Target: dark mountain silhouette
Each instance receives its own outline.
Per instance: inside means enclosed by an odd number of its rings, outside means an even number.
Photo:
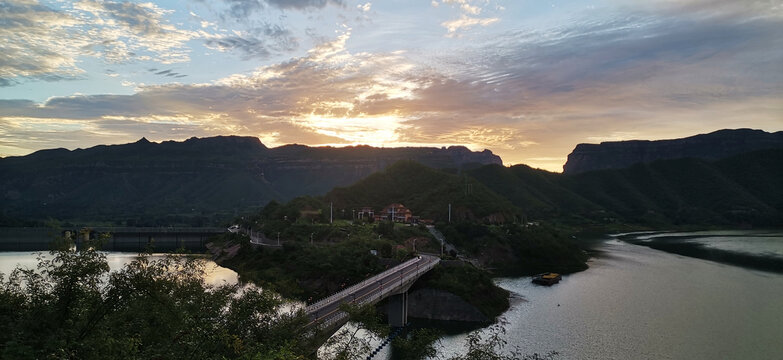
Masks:
[[[256,137],[219,136],[208,138],[192,138],[183,142],[169,141],[155,143],[143,138],[134,143],[73,150],[60,149],[42,150],[26,156],[0,158],[0,218],[48,218],[84,220],[131,221],[130,225],[163,225],[173,223],[190,223],[196,225],[217,217],[231,215],[265,204],[271,200],[286,201],[301,195],[321,195],[337,186],[349,185],[400,160],[413,160],[434,168],[471,168],[486,164],[501,164],[501,159],[489,151],[473,152],[462,146],[443,148],[376,148],[365,146],[339,148],[296,145],[267,148]]]
[[[503,167],[499,158],[488,151],[474,153],[463,147],[379,149],[365,146],[342,148],[315,148],[299,145],[266,148],[256,137],[219,137],[154,143],[142,139],[135,143],[70,151],[63,149],[42,150],[27,156],[0,159],[0,225],[14,224],[10,219],[56,219],[112,222],[128,225],[208,224],[259,208],[272,200],[285,202],[298,196],[328,194],[323,198],[344,209],[372,206],[378,208],[399,201],[424,218],[443,220],[449,203],[453,204],[453,219],[496,222],[548,219],[577,224],[600,224],[623,222],[660,226],[675,224],[695,224],[781,226],[783,216],[783,149],[759,150],[713,160],[685,158],[638,163],[630,167],[571,174],[552,173],[522,165]],[[726,143],[712,143],[723,148]]]
[[[468,171],[470,175],[494,191],[505,196],[531,218],[586,222],[608,222],[619,221],[650,225],[687,224],[740,224],[774,226],[783,225],[783,155],[783,148],[746,153],[715,161],[690,158],[642,163],[623,169],[602,170],[573,175],[552,173],[520,165],[507,168],[491,165]]]
[[[603,142],[599,144],[578,144],[568,157],[567,161],[563,168],[565,174],[573,174],[596,170],[625,168],[638,163],[646,163],[658,160],[685,158],[695,158],[709,160],[716,160],[739,154],[762,149],[783,148],[783,132],[768,133],[760,130],[742,129],[730,130],[726,129],[704,134],[678,139],[653,141],[641,140],[610,142]]]

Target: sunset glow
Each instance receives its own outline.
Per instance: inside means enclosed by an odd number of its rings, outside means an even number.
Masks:
[[[771,131],[783,130],[783,7],[780,1],[614,1],[528,1],[492,0],[375,2],[342,0],[308,1],[124,2],[89,0],[72,2],[11,0],[0,18],[0,156],[23,155],[44,148],[73,148],[135,141],[142,137],[155,141],[219,135],[258,136],[268,147],[292,143],[312,145],[437,146],[463,145],[475,150],[490,149],[510,164],[522,163],[559,172],[568,154],[577,143],[613,140],[675,138],[727,128],[753,128]]]

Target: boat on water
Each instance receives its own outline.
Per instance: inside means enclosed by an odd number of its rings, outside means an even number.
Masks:
[[[562,279],[561,274],[548,272],[549,273],[544,273],[533,276],[532,282],[537,284],[549,286],[558,283]]]

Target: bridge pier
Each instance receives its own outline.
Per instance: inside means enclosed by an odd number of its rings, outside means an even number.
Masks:
[[[388,301],[388,322],[391,327],[403,327],[407,324],[408,308],[408,296],[407,289],[401,293],[389,296]]]

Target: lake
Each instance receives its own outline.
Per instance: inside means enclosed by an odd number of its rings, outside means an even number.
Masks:
[[[649,234],[630,234],[607,238],[596,246],[599,255],[590,261],[588,270],[565,276],[561,282],[551,287],[533,285],[528,277],[496,279],[496,283],[514,294],[511,307],[502,317],[507,321],[505,338],[511,347],[516,345],[525,353],[558,351],[561,359],[781,359],[783,355],[783,275],[660,251],[643,245],[657,237],[666,237],[670,242],[675,237],[707,247],[775,260],[783,260],[783,233],[779,232],[714,232]],[[0,252],[0,271],[7,274],[18,264],[33,268],[37,262],[31,252]],[[237,281],[236,273],[209,262],[207,281],[212,284]],[[448,356],[462,351],[465,336],[463,332],[442,338],[441,355]],[[135,254],[111,252],[107,256],[113,270],[134,259]],[[388,348],[375,359],[388,358]]]
[[[37,255],[40,254],[49,259],[54,257],[47,252],[40,252],[23,251],[19,252],[0,252],[0,273],[4,274],[5,278],[18,266],[33,269],[37,268]],[[216,286],[224,283],[233,284],[238,283],[238,274],[232,270],[218,266],[213,260],[205,260],[205,283]],[[107,263],[112,271],[121,269],[123,266],[132,261],[137,257],[138,253],[116,252],[105,252],[107,259]],[[151,254],[150,259],[163,258],[166,254]]]
[[[611,238],[597,246],[601,254],[590,261],[588,270],[563,277],[560,283],[551,287],[533,285],[528,277],[496,279],[496,283],[514,294],[511,308],[503,316],[507,322],[505,339],[526,353],[558,351],[561,359],[782,359],[783,353],[783,275],[669,253]],[[739,232],[686,233],[688,240],[712,247],[769,257],[783,254],[783,232]],[[461,351],[465,334],[446,336],[442,341],[446,355]]]

